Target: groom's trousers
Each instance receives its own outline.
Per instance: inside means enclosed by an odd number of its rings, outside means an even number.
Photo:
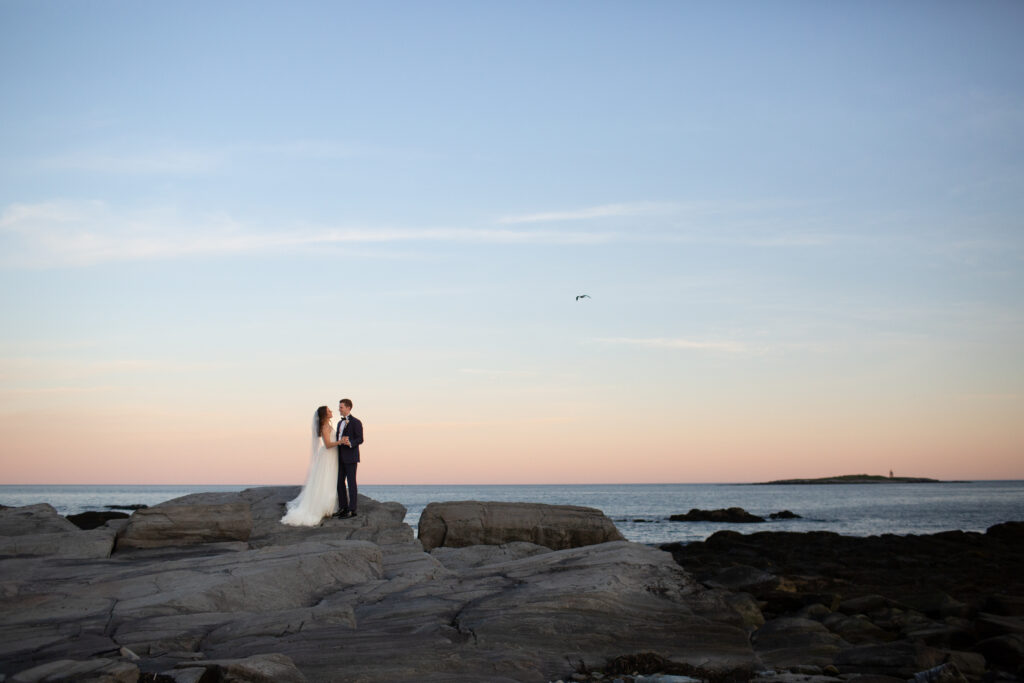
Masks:
[[[353,512],[357,512],[358,492],[356,478],[356,472],[358,463],[350,463],[340,462],[337,484],[338,502],[340,511],[347,509]]]

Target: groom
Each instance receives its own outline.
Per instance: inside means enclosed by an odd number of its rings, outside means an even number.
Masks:
[[[340,442],[338,448],[339,465],[337,483],[339,511],[333,516],[338,519],[357,516],[358,492],[356,478],[357,465],[360,461],[359,446],[363,441],[363,429],[361,421],[350,414],[353,406],[351,399],[340,399],[338,408],[340,415],[337,425],[336,440]]]

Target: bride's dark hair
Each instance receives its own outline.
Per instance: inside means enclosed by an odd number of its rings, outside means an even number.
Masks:
[[[317,410],[318,421],[315,435],[319,435],[323,432],[323,427],[328,419],[327,414],[328,410],[327,406],[320,406]]]

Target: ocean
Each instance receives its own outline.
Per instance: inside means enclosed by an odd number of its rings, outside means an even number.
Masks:
[[[545,485],[361,485],[360,492],[379,501],[397,501],[407,508],[406,522],[415,528],[423,508],[431,501],[478,500],[580,505],[602,509],[628,540],[648,544],[701,541],[722,528],[747,533],[762,531],[828,531],[851,536],[927,534],[950,530],[981,531],[1003,521],[1024,521],[1024,480],[902,484],[782,485],[712,484]],[[1,485],[0,504],[15,507],[46,501],[64,515],[116,505],[152,505],[191,493],[209,491],[239,491],[250,486],[47,486]],[[732,524],[669,521],[670,515],[685,513],[692,508],[711,509],[739,507],[761,516],[788,509],[802,518],[753,524]]]

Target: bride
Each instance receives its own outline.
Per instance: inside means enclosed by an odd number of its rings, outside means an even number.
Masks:
[[[324,517],[332,515],[337,502],[338,442],[331,440],[333,432],[331,425],[332,411],[326,406],[320,406],[313,417],[311,441],[311,463],[305,484],[297,497],[286,503],[287,512],[281,520],[283,524],[295,526],[317,526]]]

